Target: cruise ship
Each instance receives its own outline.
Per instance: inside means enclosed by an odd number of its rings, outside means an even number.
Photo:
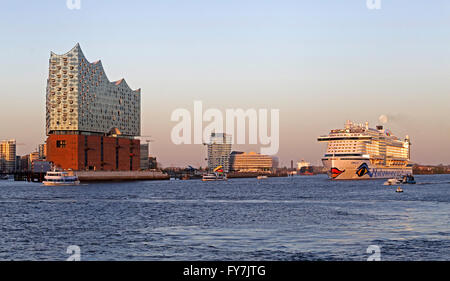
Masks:
[[[377,126],[376,129],[369,128],[369,123],[361,124],[356,124],[350,121],[347,121],[344,129],[334,129],[327,135],[318,137],[318,142],[328,142],[326,153],[322,159],[323,164],[332,180],[372,179],[400,177],[406,175],[412,175],[412,166],[409,162],[410,158],[410,148],[411,144],[409,136],[402,140],[393,135],[390,130],[383,129],[383,126]]]

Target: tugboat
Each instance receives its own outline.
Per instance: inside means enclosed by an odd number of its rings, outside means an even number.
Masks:
[[[81,183],[76,175],[74,175],[73,171],[49,171],[44,178],[43,185],[48,186],[73,186],[78,185]]]

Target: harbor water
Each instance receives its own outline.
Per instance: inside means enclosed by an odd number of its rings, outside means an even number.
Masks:
[[[151,181],[83,184],[71,187],[45,187],[36,183],[0,181],[0,260],[66,260],[71,255],[66,252],[69,246],[79,247],[81,260],[303,260],[367,260],[371,252],[367,249],[372,245],[378,247],[381,260],[450,260],[450,175],[416,176],[417,185],[402,185],[404,193],[395,193],[396,186],[383,186],[384,180],[362,181],[330,181],[324,175],[299,177],[258,179],[231,179],[225,182],[203,182],[199,180],[177,181]]]

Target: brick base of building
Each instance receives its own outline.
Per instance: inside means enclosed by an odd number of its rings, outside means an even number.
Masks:
[[[56,167],[64,169],[71,169],[76,171],[87,170],[112,171],[134,171],[140,169],[140,141],[135,139],[121,138],[105,136],[75,135],[50,135],[47,139],[47,160],[54,163]]]

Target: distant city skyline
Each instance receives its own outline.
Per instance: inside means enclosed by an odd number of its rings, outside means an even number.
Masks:
[[[362,123],[369,121],[371,128],[378,124],[381,114],[387,117],[385,127],[401,138],[410,135],[412,144],[412,161],[424,164],[450,164],[450,115],[447,108],[450,103],[450,84],[447,77],[450,70],[450,2],[443,0],[432,1],[384,1],[381,10],[367,10],[366,1],[296,1],[292,0],[270,1],[205,1],[82,1],[81,10],[70,10],[62,0],[32,2],[4,1],[0,15],[0,25],[9,27],[2,32],[4,40],[0,47],[2,94],[0,139],[16,139],[21,145],[17,147],[17,155],[24,155],[36,150],[45,140],[45,96],[50,52],[65,53],[79,42],[89,62],[101,59],[111,82],[125,77],[131,88],[142,88],[142,136],[151,136],[150,152],[165,166],[206,166],[207,149],[202,145],[174,145],[169,137],[175,122],[170,121],[171,113],[178,108],[192,109],[194,100],[201,100],[205,107],[213,107],[224,111],[228,108],[278,108],[280,112],[280,166],[290,166],[290,161],[304,160],[318,166],[326,148],[317,141],[317,137],[328,133],[331,129],[342,128],[347,119]],[[233,145],[233,151],[259,151],[259,145]]]

